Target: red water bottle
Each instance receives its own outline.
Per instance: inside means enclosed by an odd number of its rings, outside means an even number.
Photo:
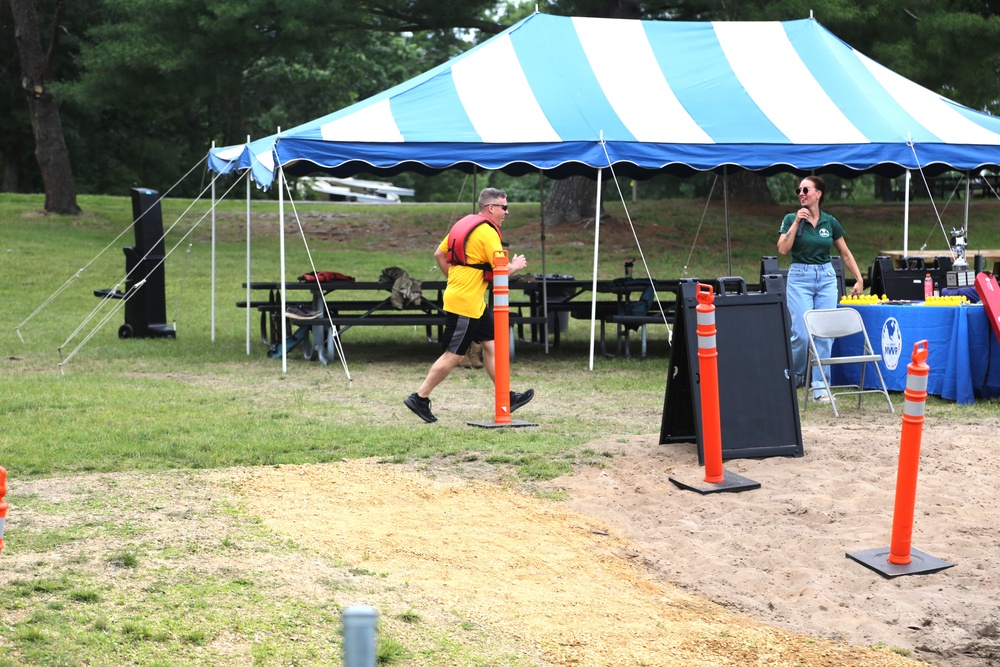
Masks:
[[[924,297],[925,301],[933,296],[933,281],[930,274],[927,273],[924,280]]]

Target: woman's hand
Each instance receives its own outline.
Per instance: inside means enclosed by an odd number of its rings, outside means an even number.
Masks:
[[[853,296],[860,296],[863,292],[864,289],[863,280],[857,280],[853,286],[852,285],[851,294]]]

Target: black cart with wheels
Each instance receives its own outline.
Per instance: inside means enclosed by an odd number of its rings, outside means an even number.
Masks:
[[[131,189],[135,246],[123,248],[126,259],[126,289],[124,293],[114,289],[95,290],[94,295],[103,298],[125,299],[125,323],[118,330],[119,338],[176,338],[176,331],[166,324],[165,272],[164,268],[165,250],[160,195],[157,191],[137,187]]]

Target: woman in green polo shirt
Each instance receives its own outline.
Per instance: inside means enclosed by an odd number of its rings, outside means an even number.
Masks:
[[[782,256],[791,253],[791,262],[786,281],[786,301],[791,318],[791,345],[793,365],[797,384],[804,383],[808,346],[808,340],[803,317],[807,310],[837,308],[838,294],[836,275],[831,263],[830,248],[835,247],[844,264],[856,279],[850,293],[857,296],[863,292],[864,281],[856,262],[845,241],[843,228],[835,218],[821,210],[826,185],[818,176],[808,176],[801,181],[796,191],[801,208],[796,212],[785,215],[780,228],[777,249]],[[822,358],[828,358],[832,351],[832,339],[817,339],[817,351]],[[829,402],[821,380],[812,380],[815,401]]]

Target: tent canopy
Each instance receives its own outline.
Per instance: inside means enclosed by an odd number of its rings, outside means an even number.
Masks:
[[[275,135],[242,145],[211,150],[210,168],[220,173],[251,168],[258,185],[269,188],[279,164],[292,175],[323,171],[340,177],[364,172],[387,176],[403,171],[434,173],[447,169],[498,170],[517,175],[542,171],[555,178],[578,174],[590,176],[612,164],[622,175],[641,178],[664,172],[682,175],[725,168],[771,173],[822,170],[851,176],[864,171],[895,175],[907,170],[972,170],[1000,167],[1000,119],[955,103],[892,72],[847,45],[812,19],[783,22],[672,22],[565,17],[535,14],[460,56],[369,99]]]

